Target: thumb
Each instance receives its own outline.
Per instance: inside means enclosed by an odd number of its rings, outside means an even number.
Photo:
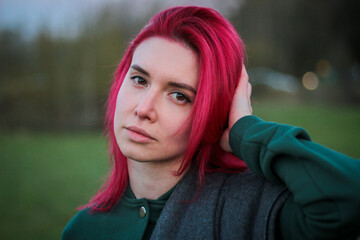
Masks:
[[[229,134],[230,130],[228,127],[224,132],[220,140],[220,146],[224,151],[228,152],[232,152],[232,150],[229,143]]]

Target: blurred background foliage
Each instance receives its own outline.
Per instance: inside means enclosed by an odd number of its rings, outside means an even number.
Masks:
[[[0,127],[4,129],[54,129],[58,130],[75,129],[100,129],[102,125],[104,106],[112,74],[128,43],[154,13],[164,8],[161,1],[152,1],[146,11],[133,11],[134,5],[123,1],[106,3],[78,21],[78,31],[70,36],[55,32],[44,25],[31,39],[15,28],[3,28],[0,33]],[[317,1],[303,0],[279,1],[251,0],[236,5],[237,9],[224,9],[222,13],[230,19],[247,45],[248,57],[248,67],[254,86],[254,97],[267,97],[271,99],[277,92],[256,90],[257,84],[290,93],[289,99],[321,102],[325,104],[345,104],[360,105],[360,34],[355,24],[359,21],[359,1]],[[283,73],[282,83],[276,76],[272,77],[271,73]],[[308,80],[308,86],[304,84],[304,79]],[[290,84],[292,89],[285,88]],[[307,91],[303,86],[312,89]]]
[[[103,124],[104,108],[113,73],[130,41],[153,14],[175,4],[169,0],[136,0],[132,1],[100,0],[57,1],[35,0],[1,0],[0,5],[0,179],[1,196],[0,239],[58,239],[65,224],[75,212],[75,207],[85,203],[96,191],[101,184],[108,168],[105,138],[101,134]],[[187,1],[176,1],[176,5],[191,4],[216,8],[231,21],[247,46],[247,67],[253,87],[253,106],[255,114],[267,120],[288,123],[306,128],[315,141],[356,158],[360,157],[360,142],[358,136],[360,132],[360,33],[358,29],[360,2],[353,0],[345,1],[327,0],[284,0],[229,0]],[[5,16],[17,14],[21,20],[11,25]],[[33,18],[41,19],[33,26],[29,27]],[[34,6],[43,11],[39,13]]]

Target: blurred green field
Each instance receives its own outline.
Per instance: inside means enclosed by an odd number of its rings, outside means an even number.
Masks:
[[[94,194],[103,181],[103,176],[106,175],[108,165],[106,143],[101,133],[46,133],[20,132],[12,133],[3,131],[0,135],[0,178],[1,196],[0,239],[59,239],[64,226],[76,212],[75,208],[84,203]],[[356,158],[360,158],[360,142],[358,136],[360,132],[360,110],[353,107],[332,108],[320,106],[295,106],[288,104],[274,105],[254,102],[254,114],[267,120],[281,122],[301,126],[308,130],[314,141]]]
[[[310,134],[312,141],[319,143],[334,150],[341,152],[355,158],[360,158],[360,108],[355,106],[326,106],[313,104],[303,105],[297,105],[293,103],[280,103],[277,105],[261,102],[257,103],[256,100],[253,104],[253,114],[258,116],[267,121],[273,121],[292,125],[302,127]]]
[[[64,134],[42,133],[19,133],[11,134],[7,133],[0,136],[0,178],[1,196],[0,239],[60,239],[61,232],[67,222],[76,212],[75,207],[85,203],[101,184],[103,175],[105,175],[108,163],[106,145],[101,133],[68,133]]]

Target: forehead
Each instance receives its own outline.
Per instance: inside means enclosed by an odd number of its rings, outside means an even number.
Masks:
[[[151,78],[155,78],[168,79],[174,81],[179,81],[190,84],[194,87],[197,87],[198,81],[198,66],[197,57],[194,51],[184,45],[174,41],[159,37],[152,37],[142,42],[136,49],[134,53],[131,65],[136,64],[145,69],[150,74]]]

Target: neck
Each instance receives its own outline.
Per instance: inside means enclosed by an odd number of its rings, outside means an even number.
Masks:
[[[141,162],[133,160],[128,158],[128,169],[130,186],[134,194],[137,199],[142,198],[153,199],[157,199],[168,191],[176,185],[182,178],[186,171],[182,174],[178,176],[173,173],[178,170],[181,163],[181,161],[167,162]]]

